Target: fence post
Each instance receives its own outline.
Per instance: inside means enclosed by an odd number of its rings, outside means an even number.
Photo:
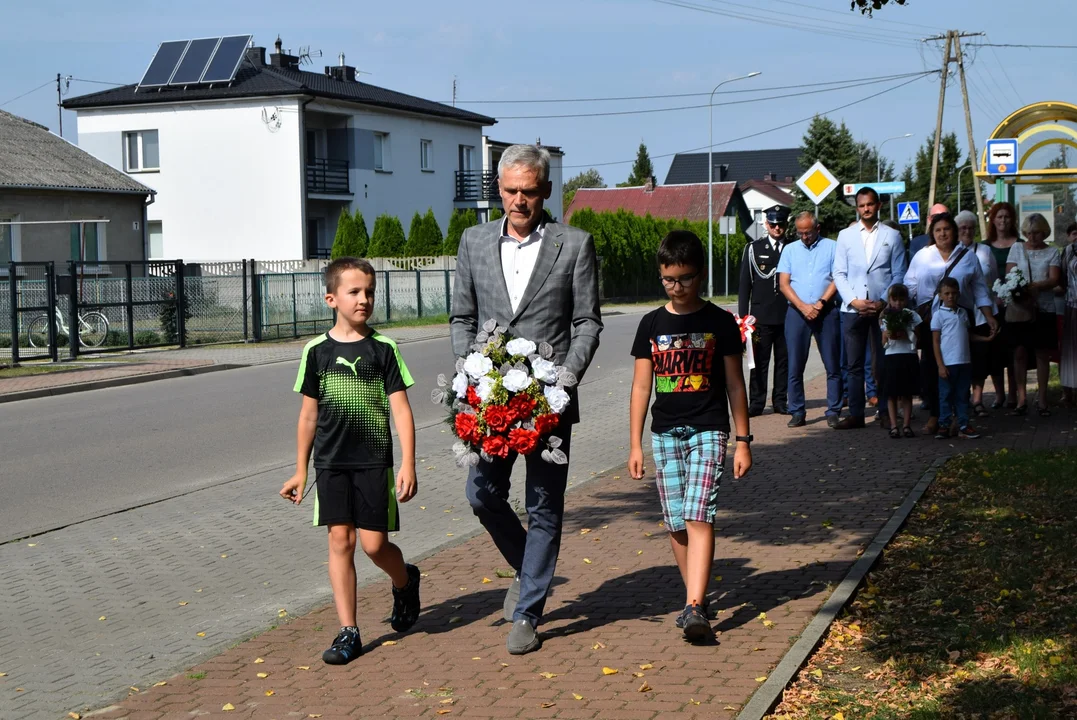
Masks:
[[[247,313],[248,301],[248,289],[247,258],[242,259],[242,298],[243,338],[244,342],[248,342],[248,317]]]
[[[185,266],[183,260],[177,260],[175,267],[176,285],[176,310],[177,312],[176,321],[179,343],[179,347],[183,348],[186,347],[186,326],[185,328],[186,314],[185,279]]]
[[[447,315],[451,313],[451,290],[450,271],[446,268],[444,271],[445,299],[445,311]]]
[[[78,279],[77,275],[78,265],[77,261],[69,261],[69,265],[71,280],[69,291],[69,308],[68,329],[69,351],[71,359],[76,359],[79,354],[79,317],[78,308],[79,304],[78,289]]]
[[[262,313],[262,290],[261,283],[262,277],[256,273],[255,259],[251,259],[251,308],[252,336],[255,342],[261,342],[263,338]]]
[[[297,305],[296,293],[297,289],[296,284],[296,273],[291,273],[292,292],[291,292],[293,316],[293,337],[298,339]]]
[[[422,300],[422,271],[417,269],[415,271],[416,292],[417,304],[417,317],[421,319],[423,315]]]
[[[50,353],[50,357],[53,362],[58,362],[57,332],[56,321],[57,299],[55,281],[55,266],[54,262],[48,261],[45,268],[46,278],[47,304],[47,333]]]
[[[19,362],[18,303],[17,280],[17,268],[15,262],[11,261],[8,265],[9,300],[10,306],[11,360],[11,367],[17,366]]]
[[[133,293],[132,270],[132,263],[128,262],[125,265],[126,274],[125,283],[125,300],[126,326],[128,337],[128,348],[133,350],[135,346],[134,329],[134,314]]]
[[[386,309],[386,313],[385,320],[388,324],[391,318],[391,279],[390,270],[384,271],[386,293],[385,291],[386,299],[385,305]]]

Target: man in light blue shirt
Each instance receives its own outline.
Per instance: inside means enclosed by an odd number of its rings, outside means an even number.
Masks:
[[[785,248],[778,266],[779,288],[789,303],[786,316],[785,329],[789,367],[788,392],[789,427],[800,427],[806,424],[806,403],[803,378],[812,339],[814,337],[825,367],[827,379],[827,424],[833,429],[839,422],[842,393],[841,368],[841,334],[838,312],[833,301],[837,291],[832,278],[832,267],[837,244],[832,240],[819,237],[817,219],[809,212],[802,212],[794,221],[799,242],[792,242]]]

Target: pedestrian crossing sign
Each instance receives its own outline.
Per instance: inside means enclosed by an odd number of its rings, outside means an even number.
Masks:
[[[915,201],[898,203],[898,208],[899,224],[903,225],[910,224],[917,224],[920,220],[919,207],[919,203]]]

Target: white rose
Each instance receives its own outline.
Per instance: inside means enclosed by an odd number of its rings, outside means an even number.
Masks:
[[[479,379],[475,389],[477,394],[484,404],[491,394],[496,381],[492,378],[488,376],[484,376]]]
[[[535,343],[529,340],[522,338],[517,338],[508,342],[505,347],[509,354],[515,356],[528,356],[532,354],[536,351],[537,347]]]
[[[521,370],[515,369],[511,369],[503,378],[502,383],[506,390],[513,392],[518,392],[529,386],[532,381],[531,377]]]
[[[466,359],[464,365],[464,371],[470,376],[475,379],[479,379],[492,370],[493,366],[492,360],[478,352],[472,352]]]
[[[532,362],[532,370],[536,378],[542,382],[547,383],[552,383],[557,381],[557,374],[556,367],[552,361],[540,358]]]
[[[561,388],[556,386],[547,386],[544,390],[544,394],[549,404],[552,411],[557,414],[562,413],[569,403],[570,398],[567,392]]]
[[[461,372],[454,377],[452,383],[452,389],[455,394],[460,397],[464,396],[468,385],[467,375],[465,373]]]

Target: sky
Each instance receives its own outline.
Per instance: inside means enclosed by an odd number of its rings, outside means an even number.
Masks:
[[[55,74],[72,77],[66,98],[138,81],[161,41],[233,34],[253,34],[256,44],[270,48],[279,33],[287,51],[307,47],[324,53],[309,69],[319,72],[345,52],[347,63],[362,70],[361,81],[433,100],[450,101],[455,79],[458,105],[500,119],[484,132],[497,140],[562,146],[566,178],[595,166],[610,185],[627,178],[640,141],[646,142],[661,183],[674,153],[708,145],[708,96],[716,84],[756,71],[760,76],[727,84],[715,96],[713,131],[716,151],[797,147],[812,114],[845,122],[855,137],[874,145],[909,132],[912,138],[889,140],[880,152],[902,169],[934,128],[939,90],[937,76],[872,80],[940,68],[942,44],[920,42],[947,29],[987,33],[967,44],[1076,44],[1077,0],[909,0],[906,6],[887,6],[870,18],[849,11],[849,0],[552,0],[521,2],[419,0],[392,2],[185,0],[177,3],[158,0],[37,0],[31,3],[0,0],[6,33],[0,52],[0,108],[58,130]],[[1076,100],[1072,69],[1077,49],[971,48],[968,71],[974,134],[978,150],[998,122],[1024,104],[1044,100]],[[947,91],[944,131],[956,131],[964,149],[967,137],[959,87],[955,80]],[[691,109],[588,117],[531,117],[686,107]],[[686,95],[666,98],[550,103],[537,101],[651,96]],[[77,142],[75,113],[64,111],[63,136]]]

